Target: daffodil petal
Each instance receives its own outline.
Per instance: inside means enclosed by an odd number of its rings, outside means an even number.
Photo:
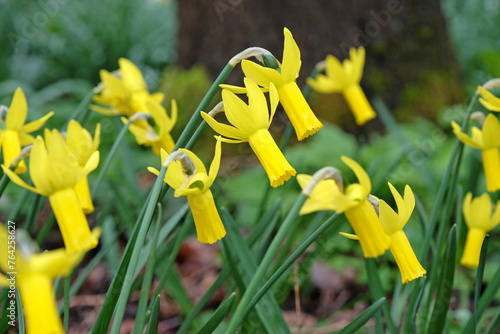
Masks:
[[[385,232],[390,235],[402,229],[402,227],[400,223],[400,219],[397,213],[383,200],[379,200],[379,220],[382,227]]]
[[[461,131],[461,128],[456,122],[452,121],[451,126],[452,124],[453,131],[454,133],[457,137],[462,143],[467,144],[477,149],[481,149],[483,145],[482,143],[478,142],[477,137],[475,141]]]
[[[258,125],[252,115],[252,111],[246,103],[244,102],[233,93],[224,89],[222,92],[222,96],[224,107],[225,114],[229,122],[238,129],[247,135],[249,135],[259,129]]]
[[[256,129],[267,128],[269,121],[269,113],[266,99],[264,95],[255,82],[245,77],[244,82],[248,92],[247,94],[248,98],[248,107],[250,108],[250,112],[248,115],[253,119],[253,123]]]
[[[486,108],[491,111],[500,111],[500,98],[497,97],[490,92],[486,89],[481,86],[477,86],[480,93],[483,98],[479,99],[480,103]]]
[[[241,87],[232,85],[225,84],[221,84],[218,86],[222,89],[225,89],[232,92],[236,94],[245,94],[247,93],[247,89],[245,87]]]
[[[209,186],[212,184],[216,177],[218,173],[220,167],[221,153],[221,143],[220,136],[216,136],[216,145],[215,150],[214,157],[210,166],[209,173],[210,184]]]
[[[269,91],[270,103],[270,113],[268,125],[268,129],[274,117],[277,107],[279,103],[279,95],[275,86],[273,83],[270,83]]]
[[[359,183],[363,188],[366,193],[367,197],[371,190],[371,182],[369,177],[365,170],[354,160],[349,158],[345,156],[342,156],[341,158],[343,162],[351,168],[356,176],[359,182]]]
[[[259,85],[263,87],[268,88],[272,81],[276,86],[280,86],[285,83],[279,72],[274,69],[264,67],[257,64],[253,62],[246,60],[241,61],[241,66],[246,77],[250,78],[254,81]]]
[[[284,37],[285,35],[284,45],[283,58],[281,70],[282,77],[285,82],[295,81],[298,74],[301,66],[300,51],[290,31],[286,28],[284,28]]]
[[[207,174],[206,168],[205,167],[203,163],[198,157],[197,155],[190,151],[185,149],[179,149],[179,151],[186,153],[195,165],[196,169],[196,173],[200,173]]]
[[[214,118],[210,116],[206,113],[205,112],[201,112],[201,116],[214,131],[223,136],[238,139],[248,140],[248,135],[244,133],[240,130],[232,126],[225,124],[217,122]]]
[[[52,115],[54,115],[54,112],[52,111],[47,114],[39,119],[26,124],[22,127],[22,130],[27,133],[30,133],[37,130],[41,128]]]
[[[26,120],[28,108],[25,96],[23,91],[21,88],[17,88],[15,92],[10,106],[5,119],[6,129],[17,130],[21,129],[23,125]]]
[[[91,172],[96,169],[99,163],[100,158],[100,154],[99,151],[95,151],[90,157],[85,165],[82,170],[79,177],[80,178],[87,175]]]
[[[29,185],[25,182],[16,174],[4,165],[1,165],[2,168],[5,174],[9,177],[12,182],[20,186],[38,194],[40,194],[46,196],[46,194],[41,192],[37,189]]]
[[[339,234],[349,239],[354,240],[358,240],[359,242],[359,237],[357,235],[344,232],[339,232]]]
[[[129,60],[125,58],[119,58],[119,64],[121,75],[122,73],[123,82],[129,89],[134,90],[146,90],[147,88],[141,72],[137,66]]]
[[[495,148],[500,146],[500,125],[498,119],[495,115],[490,113],[486,118],[482,130],[482,134],[484,148]]]

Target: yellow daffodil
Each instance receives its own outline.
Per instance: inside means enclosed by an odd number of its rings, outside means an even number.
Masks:
[[[390,240],[389,236],[385,233],[380,224],[374,208],[369,202],[367,198],[371,190],[371,182],[368,176],[362,167],[355,161],[347,157],[343,156],[341,160],[352,169],[358,179],[359,183],[350,184],[344,191],[337,183],[330,179],[320,181],[304,204],[300,211],[301,215],[317,211],[326,210],[333,210],[339,213],[344,212],[360,242],[365,257],[376,257],[382,254],[389,248]],[[308,175],[300,174],[296,177],[303,190],[312,178]]]
[[[109,108],[93,105],[90,108],[105,115],[124,115],[128,117],[137,112],[146,110],[146,102],[150,97],[161,104],[165,96],[161,93],[150,94],[147,87],[141,72],[131,61],[125,58],[119,58],[119,70],[113,74],[105,70],[100,70],[101,84],[98,88],[103,87],[94,98],[95,102],[109,106]]]
[[[66,141],[70,150],[76,156],[80,170],[83,170],[93,153],[97,151],[100,143],[100,124],[97,124],[93,139],[88,131],[80,125],[77,121],[71,120],[68,126],[66,137]],[[74,187],[83,210],[85,214],[93,213],[94,209],[90,193],[87,176],[85,175]]]
[[[365,51],[363,47],[359,47],[357,50],[353,48],[350,49],[350,59],[345,59],[342,64],[335,56],[328,55],[326,59],[326,75],[319,74],[316,79],[308,78],[308,84],[315,90],[321,93],[332,93],[341,92],[344,96],[354,114],[357,125],[362,125],[368,121],[376,117],[376,113],[371,106],[359,84],[361,79],[365,60]]]
[[[33,132],[42,127],[45,123],[53,114],[52,112],[35,121],[25,124],[28,110],[26,99],[24,94],[21,88],[17,88],[15,92],[10,106],[7,113],[3,126],[0,130],[0,141],[4,159],[4,164],[8,167],[11,163],[21,152],[22,147],[33,143],[34,139],[29,133]],[[22,159],[15,170],[15,173],[20,174],[24,173],[26,170],[26,164]]]
[[[146,146],[151,146],[156,155],[160,156],[160,149],[164,149],[168,153],[172,152],[175,145],[175,143],[170,133],[174,126],[177,120],[178,111],[176,101],[172,99],[172,114],[169,118],[165,109],[159,102],[152,98],[151,98],[146,101],[146,109],[148,114],[150,114],[156,126],[152,127],[147,121],[140,122],[135,121],[129,125],[129,129],[134,135],[138,144]],[[122,117],[122,121],[124,124],[128,122],[127,118]],[[154,130],[158,127],[158,131]]]
[[[219,123],[211,116],[203,112],[201,114],[205,121],[217,132],[222,135],[233,139],[222,139],[223,141],[235,143],[244,141],[248,142],[262,164],[269,178],[271,186],[275,187],[279,186],[296,174],[295,170],[288,162],[278,147],[268,130],[275,112],[279,99],[277,90],[271,82],[269,88],[271,111],[269,114],[267,103],[264,94],[259,88],[255,82],[245,77],[245,85],[247,92],[249,104],[247,105],[232,92],[228,90],[224,89],[222,95],[225,113],[228,120],[234,127],[225,124]]]
[[[466,242],[463,254],[460,262],[464,266],[471,268],[477,268],[479,263],[482,244],[486,234],[494,228],[500,223],[500,199],[496,204],[494,211],[493,210],[490,196],[486,193],[482,194],[480,197],[472,198],[472,194],[469,192],[464,199],[463,204],[463,213],[468,229]]]
[[[301,65],[300,55],[300,51],[290,31],[284,27],[284,34],[285,38],[284,43],[283,59],[280,72],[271,68],[267,68],[247,60],[242,60],[241,65],[246,77],[254,81],[259,85],[266,89],[270,88],[271,82],[276,87],[280,101],[291,122],[295,129],[298,140],[302,140],[316,133],[323,125],[314,114],[304,97],[296,82]],[[237,92],[241,92],[240,88],[223,85],[220,86]]]
[[[482,105],[489,110],[499,112],[500,110],[500,98],[497,97],[490,92],[486,89],[481,86],[477,86],[481,96],[482,97],[478,99]]]
[[[418,260],[403,230],[412,213],[415,206],[415,199],[412,191],[410,187],[406,185],[403,199],[395,188],[389,183],[390,189],[394,197],[398,210],[397,214],[384,200],[379,200],[379,219],[383,229],[390,238],[390,250],[394,257],[402,275],[402,283],[406,283],[422,276],[427,273]]]
[[[67,276],[81,260],[86,253],[82,251],[70,254],[63,249],[52,250],[41,253],[30,254],[29,247],[22,245],[19,236],[19,230],[16,230],[16,240],[12,239],[13,235],[8,232],[5,226],[0,224],[0,268],[7,276],[0,274],[0,286],[9,286],[14,283],[20,293],[28,334],[61,334],[65,333],[62,325],[54,296],[52,280],[59,276]],[[93,238],[98,239],[101,230],[96,228],[93,232]]]
[[[212,163],[208,174],[202,161],[192,152],[185,149],[181,149],[173,154],[179,153],[183,154],[184,162],[176,161],[169,163],[167,171],[164,180],[167,184],[175,190],[174,197],[186,196],[192,213],[199,241],[203,243],[208,243],[212,244],[221,239],[225,236],[226,232],[223,225],[215,205],[213,196],[210,188],[216,177],[219,169],[221,156],[221,143],[218,137],[213,162]],[[168,156],[168,152],[161,150],[161,159],[164,163]],[[159,171],[149,166],[148,170],[159,176]]]
[[[3,170],[13,182],[36,193],[49,197],[50,203],[60,229],[68,253],[72,253],[93,248],[97,245],[97,239],[92,237],[89,226],[74,188],[80,180],[96,168],[99,162],[99,151],[95,151],[91,154],[83,168],[79,166],[78,159],[64,139],[57,130],[45,131],[45,143],[41,136],[36,138],[32,148],[29,165],[30,174],[34,187],[27,184],[17,175],[2,165]]]
[[[486,118],[483,125],[482,130],[476,127],[471,128],[472,136],[470,137],[462,132],[460,127],[456,122],[452,122],[453,131],[460,141],[477,149],[481,150],[484,170],[486,179],[487,189],[488,191],[492,192],[500,189],[500,154],[499,150],[500,142],[500,125],[496,116],[490,113]]]

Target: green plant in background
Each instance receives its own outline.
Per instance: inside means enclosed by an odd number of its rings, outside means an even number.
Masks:
[[[498,244],[485,235],[498,219],[469,204],[472,194],[463,198],[464,190],[475,192],[490,188],[477,175],[482,157],[462,145],[479,93],[486,108],[495,111],[496,98],[488,92],[496,81],[483,84],[484,90],[475,93],[467,108],[458,108],[445,125],[450,129],[450,121],[462,121],[462,126],[453,125],[457,139],[444,134],[436,125],[420,120],[400,126],[379,98],[371,103],[388,134],[374,136],[365,144],[338,127],[318,121],[307,103],[310,86],[301,93],[295,82],[301,63],[300,53],[289,30],[285,29],[283,66],[267,50],[251,47],[230,60],[188,120],[179,116],[180,136],[173,130],[171,143],[158,140],[173,124],[160,104],[164,96],[147,89],[147,68],[142,74],[132,62],[121,58],[118,72],[101,71],[102,84],[88,94],[70,117],[60,117],[61,124],[68,123],[66,139],[56,129],[36,138],[28,164],[35,189],[11,171],[19,159],[11,166],[5,166],[0,185],[0,194],[19,203],[9,214],[8,220],[21,222],[43,250],[51,247],[48,236],[59,232],[51,229],[56,220],[61,226],[62,199],[50,199],[56,217],[43,215],[43,197],[17,192],[4,192],[10,180],[51,197],[60,190],[73,194],[78,181],[96,167],[97,139],[86,133],[81,141],[74,140],[75,123],[82,133],[99,121],[103,136],[99,151],[103,158],[96,178],[88,180],[96,212],[82,218],[103,232],[99,245],[78,268],[49,286],[62,301],[59,306],[64,328],[52,321],[44,328],[57,333],[71,331],[70,301],[96,267],[105,263],[114,273],[90,333],[119,333],[130,315],[131,296],[139,295],[133,333],[158,333],[164,293],[178,306],[180,323],[175,329],[179,333],[243,332],[256,333],[290,333],[295,330],[352,333],[361,330],[378,333],[470,333],[475,329],[494,334],[500,326],[500,309],[495,302],[500,284],[500,273],[490,265],[499,257]],[[311,280],[297,269],[314,270],[314,263],[324,260],[337,271],[353,266],[360,277],[346,275],[348,282],[368,286],[368,293],[359,292],[343,306],[352,309],[358,300],[369,304],[344,327],[329,331],[327,317],[305,328],[289,324],[282,312],[293,290],[299,322],[301,318],[300,291],[311,291]],[[174,262],[194,230],[193,222],[200,242],[218,243],[202,250],[220,249],[220,268],[195,305]],[[230,156],[221,149],[221,141],[234,142],[248,141],[265,168],[241,165],[229,173],[223,167]],[[221,104],[208,113],[221,84],[240,61],[247,77],[244,88],[224,87],[247,95],[248,103],[224,89]],[[201,148],[195,145],[208,126],[230,139],[216,138],[214,158],[207,173]],[[279,99],[292,119],[278,147],[274,141],[271,123]],[[463,249],[467,232],[463,219],[474,232],[471,216],[482,214],[487,223]],[[157,151],[161,151],[161,166],[147,182],[138,181],[137,172],[145,174],[147,165],[158,165]],[[0,294],[0,306],[14,304],[19,312],[26,298],[13,299],[5,288]],[[457,258],[464,252],[475,255],[475,271],[457,265]],[[78,236],[83,229],[66,218],[63,237]],[[337,235],[350,223],[361,245]],[[158,145],[140,150],[126,135],[129,129],[143,142]],[[195,78],[204,78],[203,71],[194,70],[181,77],[189,84]],[[28,333],[37,332],[30,308],[25,320]],[[75,194],[71,213],[83,217],[83,208]],[[1,308],[0,331],[8,329],[7,308]],[[225,292],[214,311],[208,305],[218,290]],[[295,124],[299,139],[310,138],[288,148]],[[90,112],[90,99],[100,103],[104,115]],[[214,114],[223,110],[231,126],[214,120]],[[458,307],[451,308],[453,290],[460,288]],[[299,184],[292,182],[295,170],[312,175],[298,177]],[[488,139],[472,128],[472,140]],[[2,238],[2,255],[9,254],[6,238]],[[356,101],[366,107],[367,101],[358,94]],[[174,199],[186,194],[188,205]],[[24,319],[18,311],[19,328],[24,328]],[[83,165],[77,159],[81,154],[89,160]],[[482,208],[491,208],[490,197],[487,204],[481,199]],[[247,59],[254,55],[263,66]],[[118,246],[122,239],[126,244],[122,252]],[[301,213],[321,211],[301,218]],[[491,165],[484,161],[487,175]],[[491,112],[485,119],[497,119]],[[42,226],[33,224],[38,216]],[[405,188],[404,197],[396,191]],[[469,306],[471,294],[475,301]],[[7,272],[2,260],[2,272]]]

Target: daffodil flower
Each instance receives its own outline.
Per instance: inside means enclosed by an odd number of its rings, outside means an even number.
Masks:
[[[4,159],[4,164],[8,167],[11,163],[21,152],[21,147],[28,145],[33,143],[34,139],[29,133],[33,132],[41,128],[45,123],[54,113],[52,112],[35,121],[25,124],[28,110],[26,99],[24,94],[21,88],[17,88],[15,92],[10,106],[7,113],[3,126],[0,130],[0,141]],[[21,174],[26,171],[26,165],[23,158],[19,163],[14,173]]]
[[[172,109],[172,114],[169,118],[165,109],[159,102],[152,98],[151,98],[146,101],[146,111],[153,119],[156,126],[152,127],[148,122],[137,122],[135,121],[129,125],[129,130],[133,133],[138,144],[152,147],[153,151],[156,155],[160,156],[160,149],[164,149],[167,153],[171,153],[175,145],[175,143],[170,133],[174,126],[177,120],[178,111],[175,99],[171,101]],[[128,121],[128,118],[122,117],[122,121],[125,125]],[[154,129],[158,127],[158,131]]]
[[[479,98],[480,103],[486,108],[491,111],[499,112],[500,110],[500,98],[497,97],[490,92],[486,89],[481,86],[477,86],[481,96],[481,98]]]
[[[314,114],[304,97],[296,82],[301,65],[300,55],[300,51],[290,31],[284,27],[284,34],[285,38],[284,45],[283,59],[280,71],[271,68],[267,68],[247,60],[242,60],[241,65],[245,76],[266,89],[270,88],[271,82],[276,87],[280,101],[291,122],[295,129],[298,140],[302,140],[316,133],[323,125]],[[225,85],[221,85],[221,87],[232,90],[238,93],[242,92],[241,88]]]
[[[92,237],[90,229],[79,200],[75,188],[79,181],[96,168],[99,162],[99,151],[94,151],[82,169],[79,165],[78,159],[61,135],[57,130],[45,131],[45,143],[42,137],[37,137],[32,147],[29,165],[30,174],[34,187],[27,184],[18,176],[3,165],[3,170],[13,182],[36,193],[48,197],[53,211],[59,226],[68,253],[73,253],[94,248],[97,244],[97,239]]]
[[[382,254],[389,248],[390,242],[390,238],[383,230],[374,208],[369,202],[367,198],[371,190],[371,182],[368,176],[362,167],[355,161],[347,157],[343,156],[342,161],[352,169],[358,179],[359,183],[352,183],[344,190],[334,181],[330,179],[320,181],[309,196],[300,211],[301,215],[323,210],[333,210],[339,213],[345,213],[345,214],[360,242],[365,257],[376,257]],[[297,179],[302,189],[305,188],[311,179],[311,175],[299,174]]]
[[[7,230],[4,224],[0,224],[0,269],[9,276],[0,275],[0,286],[7,286],[14,283],[19,291],[27,326],[27,333],[46,334],[65,334],[54,297],[52,280],[59,276],[67,276],[81,260],[86,253],[82,251],[70,254],[63,249],[59,249],[32,254],[30,249],[21,243],[18,229],[16,233],[16,243],[13,242],[12,235]],[[93,238],[98,239],[101,230],[97,228],[93,232]]]
[[[397,205],[398,214],[383,200],[379,200],[379,219],[383,229],[390,238],[390,250],[394,257],[402,275],[402,283],[406,283],[422,276],[427,273],[418,260],[403,230],[412,213],[415,206],[415,199],[412,191],[410,187],[406,185],[403,199],[392,184],[388,183]]]
[[[472,198],[472,193],[469,192],[465,197],[463,203],[463,213],[468,229],[466,242],[463,254],[460,263],[464,266],[471,268],[477,268],[479,263],[482,244],[487,233],[500,224],[500,199],[496,204],[495,209],[493,210],[490,196],[486,193],[482,194],[480,197]]]
[[[336,57],[329,55],[326,58],[326,75],[320,74],[314,79],[308,78],[307,82],[316,91],[322,93],[333,93],[340,92],[343,94],[353,113],[357,124],[362,125],[368,121],[376,117],[376,113],[371,106],[359,84],[361,79],[365,60],[365,51],[363,47],[359,47],[357,50],[353,48],[350,49],[350,59],[345,59],[342,64]]]
[[[220,166],[221,152],[221,143],[218,137],[216,145],[214,157],[208,174],[202,161],[191,151],[184,149],[180,149],[171,155],[177,155],[182,161],[175,160],[170,162],[165,162],[169,156],[165,150],[161,149],[161,159],[164,164],[168,164],[168,168],[165,175],[164,181],[175,190],[174,197],[186,196],[192,213],[199,241],[203,243],[207,243],[212,244],[221,239],[225,236],[226,232],[216,208],[213,196],[210,187],[213,183],[217,175]],[[154,174],[159,175],[159,171],[149,166],[148,170]]]
[[[97,151],[100,143],[100,124],[97,124],[93,139],[89,132],[78,123],[77,121],[71,120],[68,126],[66,137],[66,141],[70,150],[76,156],[80,170],[83,170],[93,153]],[[90,193],[87,176],[84,176],[74,187],[83,210],[85,214],[93,213],[94,209]]]
[[[125,58],[119,58],[119,70],[113,74],[105,70],[100,70],[101,83],[97,90],[99,94],[94,96],[94,101],[101,104],[109,106],[109,108],[102,107],[97,105],[92,105],[91,109],[106,115],[124,115],[128,117],[137,112],[146,110],[146,101],[151,97],[160,104],[163,100],[165,96],[161,93],[150,94],[147,87],[141,72],[131,61]]]
[[[271,186],[275,187],[279,186],[296,174],[295,169],[289,164],[272,137],[268,130],[275,112],[279,100],[277,91],[272,82],[269,86],[269,90],[271,107],[271,113],[269,113],[267,103],[264,94],[259,88],[255,82],[245,77],[245,85],[247,92],[249,104],[248,105],[240,99],[231,91],[224,89],[222,95],[225,113],[228,120],[234,127],[218,122],[212,117],[203,111],[201,114],[205,121],[217,132],[222,135],[231,139],[221,139],[224,141],[233,143],[248,142],[262,164],[269,178]]]
[[[496,116],[490,113],[486,118],[482,130],[474,126],[471,131],[473,135],[470,137],[462,132],[460,127],[456,122],[452,122],[453,131],[460,141],[477,149],[481,150],[484,170],[486,179],[487,190],[493,192],[500,189],[500,154],[499,150],[500,142],[500,125]]]

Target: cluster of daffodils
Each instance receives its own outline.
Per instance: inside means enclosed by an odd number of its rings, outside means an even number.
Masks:
[[[333,210],[339,213],[344,213],[350,224],[355,234],[341,233],[343,235],[352,239],[359,240],[364,256],[368,258],[373,258],[384,254],[387,249],[391,251],[401,272],[402,282],[406,283],[423,276],[426,272],[416,257],[403,229],[412,214],[415,204],[415,200],[411,188],[407,185],[405,189],[403,198],[389,182],[389,186],[397,205],[398,210],[397,214],[384,200],[379,200],[370,194],[371,188],[371,181],[364,169],[355,161],[347,157],[342,157],[342,161],[351,168],[360,183],[351,183],[345,190],[340,172],[334,173],[334,178],[320,180],[311,191],[307,188],[313,176],[302,174],[298,175],[297,179],[308,198],[301,209],[300,214],[304,215],[313,212],[324,210]]]
[[[0,133],[4,160],[2,169],[12,182],[18,185],[48,198],[63,239],[65,248],[41,253],[37,253],[24,238],[18,238],[16,244],[12,245],[6,227],[0,224],[0,270],[15,276],[16,285],[20,292],[29,333],[64,333],[52,291],[52,281],[55,277],[68,275],[79,262],[87,251],[97,246],[101,229],[97,228],[91,231],[85,214],[93,213],[94,209],[87,179],[87,175],[98,167],[99,157],[100,125],[96,128],[94,137],[75,120],[70,121],[66,132],[44,129],[44,136],[32,137],[29,133],[40,129],[51,116],[52,112],[35,121],[25,124],[28,110],[26,99],[22,90],[18,88],[13,97],[12,102],[3,121],[4,125]],[[19,175],[27,171],[27,167],[24,158],[29,156],[29,173],[32,185],[25,182]],[[6,285],[9,279],[0,273],[0,285]],[[15,266],[11,263],[7,260],[15,258]],[[28,145],[22,154],[21,147]]]
[[[481,151],[483,165],[486,182],[486,188],[488,192],[495,192],[500,190],[500,124],[497,117],[493,113],[489,113],[486,117],[480,112],[478,119],[481,124],[481,128],[474,126],[471,130],[471,136],[467,135],[456,122],[452,122],[453,131],[457,137],[461,142]],[[480,258],[480,253],[483,241],[487,233],[500,223],[500,210],[497,201],[496,209],[493,210],[490,195],[485,193],[473,199],[470,191],[466,196],[463,202],[463,214],[467,225],[469,229],[463,254],[460,263],[468,268],[474,268],[478,267]],[[489,85],[485,83],[485,87],[478,86],[478,90],[481,96],[479,101],[488,111],[500,112],[500,99],[496,97],[486,89]]]

